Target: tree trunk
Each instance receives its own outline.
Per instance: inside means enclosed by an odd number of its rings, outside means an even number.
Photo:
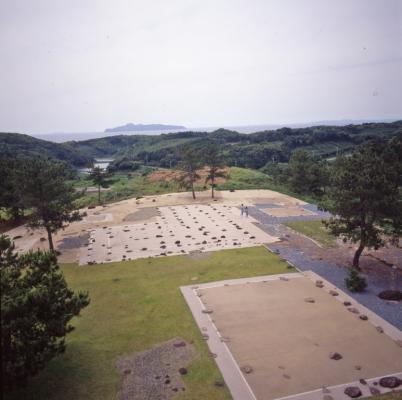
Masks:
[[[46,227],[48,238],[49,245],[49,249],[53,251],[54,249],[53,241],[52,236],[52,235],[51,231],[49,227]]]
[[[192,193],[193,199],[197,199],[196,198],[194,187],[194,182],[192,179],[191,183]]]
[[[212,198],[214,198],[214,177],[212,177],[211,180],[212,194]]]
[[[102,185],[98,184],[98,204],[102,203],[101,202],[100,196],[101,192],[101,186]]]
[[[362,240],[358,248],[355,253],[353,260],[353,267],[354,267],[359,270],[360,270],[359,264],[359,260],[362,253],[365,247],[363,240]]]

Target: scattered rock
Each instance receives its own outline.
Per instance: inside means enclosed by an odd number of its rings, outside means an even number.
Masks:
[[[366,315],[362,314],[358,317],[362,320],[365,321],[369,320],[368,319],[368,317]]]
[[[216,380],[214,383],[215,386],[218,387],[224,387],[224,382],[219,380]]]
[[[358,365],[356,365],[355,368],[357,370],[361,370],[362,368],[362,366]]]
[[[402,299],[402,291],[398,290],[387,290],[380,292],[378,295],[378,297],[384,300],[397,301],[401,301]]]
[[[202,338],[205,340],[208,340],[209,339],[209,335],[207,334],[202,334]]]
[[[384,333],[384,331],[382,327],[381,326],[377,326],[376,329],[378,333]]]
[[[248,365],[245,365],[240,368],[243,373],[248,374],[252,373],[253,371],[253,370],[252,366]]]
[[[204,309],[203,308],[202,313],[206,314],[210,314],[213,313],[213,310],[209,309]]]
[[[332,352],[329,354],[329,358],[333,360],[337,360],[335,361],[342,359],[343,357],[340,353],[336,352]]]
[[[359,382],[363,385],[367,385],[367,381],[365,379],[361,378],[360,380],[359,378]]]
[[[352,307],[349,307],[348,310],[349,311],[352,313],[357,314],[359,314],[359,312],[356,308]]]
[[[309,298],[305,298],[304,301],[308,303],[315,303],[315,300],[311,297],[307,297]]]
[[[186,368],[182,367],[180,368],[179,369],[179,373],[182,375],[186,375],[188,371],[187,370]]]
[[[185,347],[186,345],[187,344],[183,341],[175,341],[173,344],[173,346],[177,348],[181,347]]]
[[[351,306],[352,303],[348,301],[345,301],[343,302],[344,306],[348,306],[346,307]]]
[[[329,293],[329,294],[333,296],[337,296],[340,294],[338,292],[334,290],[330,290]]]
[[[402,383],[402,380],[397,377],[391,376],[387,376],[389,377],[384,377],[379,380],[380,387],[381,386],[387,388],[395,388],[399,387]]]
[[[360,389],[358,388],[360,387],[352,386],[348,386],[344,391],[345,394],[352,398],[356,398],[361,396],[362,394]]]
[[[376,396],[381,394],[380,390],[375,387],[371,386],[369,387],[370,393],[374,396]]]

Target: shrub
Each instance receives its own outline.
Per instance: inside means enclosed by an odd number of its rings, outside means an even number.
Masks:
[[[366,279],[362,277],[359,275],[359,271],[355,268],[351,268],[349,272],[349,274],[347,278],[345,278],[345,283],[348,289],[352,292],[360,292],[364,290],[367,286],[367,284]]]

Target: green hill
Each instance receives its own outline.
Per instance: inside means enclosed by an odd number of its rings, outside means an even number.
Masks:
[[[248,134],[244,134],[229,130],[221,129],[211,132],[194,132],[190,131],[158,135],[140,135],[126,136],[122,135],[82,141],[68,142],[65,144],[90,157],[112,157],[116,159],[114,164],[117,168],[121,164],[139,163],[161,167],[168,167],[176,165],[178,156],[177,149],[181,144],[190,142],[197,146],[201,151],[209,139],[213,139],[222,145],[222,149],[226,165],[250,168],[260,168],[272,160],[284,162],[288,161],[292,151],[301,148],[313,153],[316,158],[331,158],[339,152],[350,152],[358,145],[370,139],[383,140],[388,140],[402,131],[402,120],[390,123],[366,123],[357,125],[337,126],[318,126],[303,128],[283,128],[275,130],[269,130]]]
[[[39,155],[46,155],[53,158],[66,161],[75,166],[84,166],[92,161],[92,157],[84,154],[78,149],[72,147],[68,144],[59,144],[35,138],[28,135],[16,133],[0,133],[0,157],[32,156]]]
[[[178,161],[178,148],[185,143],[191,143],[202,151],[208,140],[212,139],[221,144],[225,163],[230,166],[235,166],[249,168],[260,168],[272,161],[281,162],[287,162],[292,152],[296,149],[304,149],[311,153],[317,158],[330,158],[341,152],[347,153],[352,151],[355,147],[368,140],[378,140],[387,141],[402,131],[402,120],[390,123],[365,123],[356,125],[336,126],[317,126],[301,128],[283,128],[275,130],[267,130],[248,134],[244,134],[222,128],[212,132],[196,132],[190,131],[156,135],[119,135],[81,141],[72,141],[59,144],[16,133],[0,133],[0,155],[35,154],[47,154],[52,157],[67,161],[76,166],[85,165],[95,158],[115,158],[113,165],[118,169],[136,169],[141,164],[168,168],[176,165]]]

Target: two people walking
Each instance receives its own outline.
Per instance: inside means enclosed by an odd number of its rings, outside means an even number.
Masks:
[[[241,205],[241,216],[246,215],[244,216],[248,217],[248,207],[243,205],[242,203]]]

